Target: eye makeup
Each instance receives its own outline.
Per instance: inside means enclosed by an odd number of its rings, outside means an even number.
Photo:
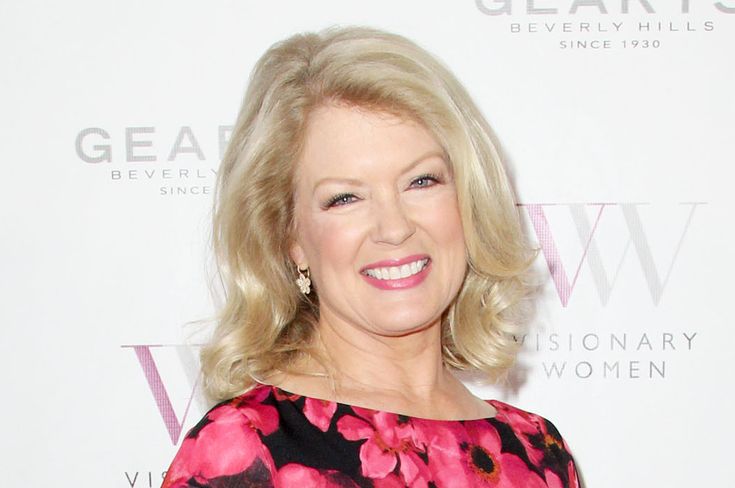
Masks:
[[[343,206],[353,202],[347,201],[343,201],[345,198],[356,197],[353,193],[344,192],[342,193],[338,193],[322,203],[321,207],[325,210],[337,206]],[[429,188],[439,184],[444,183],[444,179],[440,174],[428,172],[418,176],[411,180],[411,186],[418,181],[425,180],[432,180],[434,183],[430,185],[421,185],[416,188]],[[338,202],[342,201],[342,203]]]

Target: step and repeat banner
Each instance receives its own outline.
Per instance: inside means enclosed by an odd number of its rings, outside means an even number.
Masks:
[[[619,0],[303,1],[115,2],[71,0],[64,2],[7,1],[0,5],[2,206],[1,277],[3,338],[0,342],[3,378],[3,486],[158,487],[183,435],[209,408],[200,391],[198,353],[218,301],[209,244],[209,223],[214,181],[252,66],[268,45],[293,33],[338,24],[367,24],[406,35],[440,57],[467,87],[492,124],[519,196],[519,209],[539,253],[536,268],[543,285],[518,364],[505,385],[486,386],[464,378],[480,396],[504,400],[552,419],[570,444],[587,488],[729,486],[735,403],[732,347],[735,337],[733,302],[733,155],[735,131],[735,0]]]

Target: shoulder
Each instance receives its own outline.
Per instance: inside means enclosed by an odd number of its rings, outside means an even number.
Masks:
[[[499,423],[507,425],[515,436],[520,442],[530,462],[543,473],[547,479],[553,477],[563,481],[561,486],[578,487],[577,472],[570,448],[555,425],[548,419],[540,415],[497,400],[488,400],[497,409],[495,420]]]
[[[496,418],[512,427],[514,431],[518,431],[526,433],[542,432],[546,433],[550,430],[554,433],[558,434],[558,430],[550,420],[538,414],[525,410],[513,405],[497,400],[489,400],[488,402],[495,407],[497,413]]]
[[[263,388],[256,388],[242,395],[222,402],[212,407],[194,427],[188,431],[168,470],[162,488],[196,486],[218,478],[271,477],[273,472],[273,463],[270,453],[262,441],[262,436],[268,435],[277,430],[279,423],[278,413],[275,407],[268,403],[269,391]]]
[[[259,432],[263,435],[268,435],[278,428],[278,413],[271,400],[270,390],[262,385],[257,387],[236,397],[221,402],[212,407],[196,425],[187,434],[184,440],[193,439],[199,439],[217,434],[222,430],[241,428],[246,428],[250,431]]]

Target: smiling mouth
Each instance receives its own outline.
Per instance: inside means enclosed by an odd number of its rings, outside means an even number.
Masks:
[[[425,268],[430,260],[430,258],[424,258],[399,266],[375,268],[368,269],[362,272],[366,275],[381,280],[393,280],[406,278],[419,273]]]

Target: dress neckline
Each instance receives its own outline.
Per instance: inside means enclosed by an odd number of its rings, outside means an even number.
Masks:
[[[351,409],[357,408],[366,411],[374,413],[381,413],[398,416],[407,419],[414,419],[425,422],[464,422],[462,423],[486,421],[493,419],[497,419],[501,414],[502,402],[492,399],[482,400],[491,405],[497,411],[494,416],[470,419],[436,419],[414,416],[405,414],[344,403],[333,400],[328,400],[309,396],[289,391],[277,386],[258,382],[255,388],[269,388],[273,394],[292,402],[298,398],[293,399],[290,397],[296,397],[344,407]]]

